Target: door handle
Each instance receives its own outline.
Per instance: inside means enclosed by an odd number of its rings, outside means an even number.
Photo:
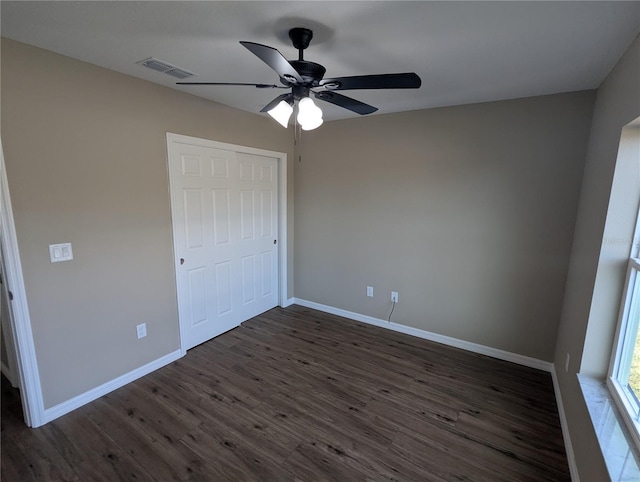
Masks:
[[[180,258],[180,265],[183,265],[185,261],[185,260],[184,258]]]

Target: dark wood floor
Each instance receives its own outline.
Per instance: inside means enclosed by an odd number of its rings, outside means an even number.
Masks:
[[[139,480],[266,480],[541,481],[570,481],[550,374],[295,306],[285,309],[276,308],[219,337],[189,351],[186,357],[36,430],[24,426],[17,392],[3,379],[2,390],[1,481],[60,480],[94,481]]]

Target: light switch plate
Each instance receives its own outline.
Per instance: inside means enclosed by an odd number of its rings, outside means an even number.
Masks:
[[[73,258],[72,247],[71,243],[63,243],[57,244],[49,245],[50,259],[52,264],[53,263],[72,260]]]

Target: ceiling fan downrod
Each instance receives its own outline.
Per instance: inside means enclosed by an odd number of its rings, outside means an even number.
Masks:
[[[289,64],[297,71],[304,81],[306,87],[315,87],[323,77],[326,71],[325,67],[317,63],[304,60],[303,55],[304,50],[308,47],[313,36],[312,30],[305,28],[297,27],[289,30],[289,37],[293,44],[294,48],[298,49],[299,54],[298,59],[289,61]]]

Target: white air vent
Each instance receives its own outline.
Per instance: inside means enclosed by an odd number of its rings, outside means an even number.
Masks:
[[[188,78],[194,75],[194,74],[185,70],[177,68],[172,69],[165,72],[166,74],[174,77],[179,79],[183,79]]]
[[[183,79],[191,77],[197,74],[195,74],[186,70],[157,59],[150,57],[149,58],[136,62],[138,64],[153,70],[164,73],[171,76],[179,79]]]

